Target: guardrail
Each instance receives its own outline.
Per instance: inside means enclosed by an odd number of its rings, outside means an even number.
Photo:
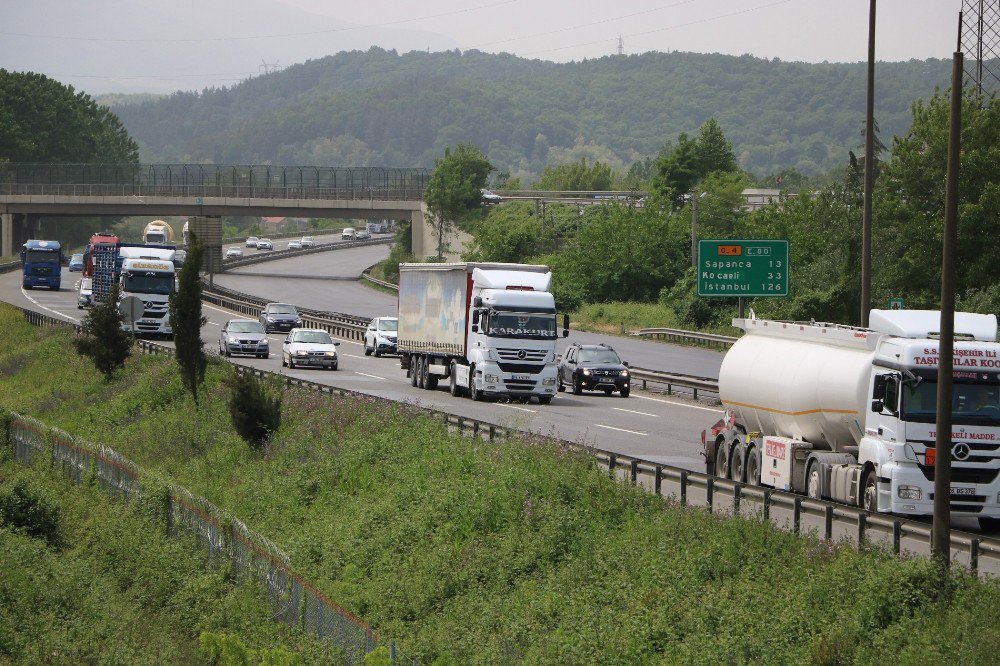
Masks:
[[[22,264],[19,260],[17,261],[9,262],[0,264],[0,274],[20,270]]]
[[[557,438],[544,437],[567,448],[589,452],[618,480],[640,486],[670,502],[692,507],[702,506],[711,513],[759,518],[796,534],[812,533],[830,542],[845,540],[857,549],[880,544],[899,556],[930,555],[930,527],[927,523],[880,514],[870,514],[858,508],[733,481]],[[952,559],[980,576],[1000,576],[1000,540],[958,530],[951,530]],[[540,435],[488,422],[415,406],[432,417],[442,419],[452,431],[490,441],[516,434],[537,440]],[[325,393],[391,402],[387,399],[234,363],[237,372],[276,378],[287,387],[298,387]],[[174,355],[174,349],[153,342],[139,341],[143,353]],[[29,316],[48,325],[68,325],[67,322],[19,308]]]
[[[631,366],[629,370],[633,381],[640,380],[643,391],[647,389],[649,383],[666,385],[666,394],[673,394],[675,387],[686,388],[692,392],[694,399],[698,399],[699,391],[709,392],[719,394],[718,380],[713,378],[706,378],[646,369]]]
[[[740,338],[716,334],[696,332],[670,328],[646,328],[628,332],[632,336],[651,337],[655,339],[692,341],[706,345],[726,348],[730,347]]]
[[[251,256],[238,259],[223,259],[223,271],[234,268],[280,259],[307,255],[334,250],[373,245],[387,244],[393,242],[391,237],[356,241],[343,241],[336,243],[328,243],[316,245],[312,247],[290,250],[273,250]]]

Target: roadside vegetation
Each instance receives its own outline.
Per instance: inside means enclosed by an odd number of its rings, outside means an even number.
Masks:
[[[482,443],[447,433],[445,426],[409,406],[286,390],[280,424],[261,447],[247,445],[232,426],[228,405],[231,367],[212,359],[196,410],[171,358],[132,356],[110,383],[68,348],[69,331],[28,327],[13,310],[0,305],[0,408],[19,410],[78,435],[110,445],[145,468],[157,471],[236,515],[288,551],[294,566],[329,596],[395,640],[402,653],[423,663],[747,663],[870,663],[884,659],[887,648],[898,663],[989,663],[1000,648],[1000,587],[956,572],[943,581],[926,560],[903,560],[793,536],[748,519],[724,520],[697,509],[683,509],[608,478],[590,457],[541,440]],[[90,623],[79,620],[80,633],[99,643],[105,614]],[[224,623],[222,630],[255,647],[267,643]],[[186,590],[201,574],[191,568],[178,578]],[[142,528],[117,527],[134,540],[145,537]]]

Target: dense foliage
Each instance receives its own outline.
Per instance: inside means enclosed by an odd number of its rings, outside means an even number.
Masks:
[[[860,312],[861,225],[863,165],[851,154],[828,186],[784,194],[776,204],[748,211],[742,191],[752,184],[746,174],[732,170],[732,155],[722,128],[709,121],[694,140],[683,135],[665,147],[655,165],[654,192],[642,208],[619,205],[592,206],[570,219],[551,217],[560,207],[550,205],[545,219],[536,219],[533,207],[514,202],[494,207],[474,232],[474,242],[465,256],[470,260],[539,262],[553,266],[558,307],[573,310],[583,305],[630,301],[659,306],[660,325],[729,330],[729,321],[736,312],[735,299],[698,298],[691,256],[692,227],[697,238],[789,239],[790,247],[790,293],[788,298],[756,298],[748,303],[759,316],[858,323]],[[909,308],[936,308],[939,298],[948,121],[948,96],[941,94],[913,105],[913,124],[906,134],[894,139],[888,155],[880,158],[874,196],[873,307],[886,307],[888,298],[904,298]],[[964,101],[959,216],[958,306],[975,312],[1000,313],[1000,288],[994,259],[1000,252],[1000,239],[993,231],[1000,212],[1000,101],[969,96]],[[592,324],[620,324],[618,319],[598,320]]]
[[[427,219],[436,237],[436,252],[439,261],[448,250],[448,237],[456,225],[463,226],[472,219],[480,217],[482,209],[482,190],[493,167],[486,156],[474,145],[460,144],[452,151],[451,147],[446,147],[443,156],[438,158],[424,194],[424,201],[428,210]]]
[[[401,661],[452,663],[717,663],[721,655],[735,663],[870,663],[884,659],[887,644],[899,663],[989,663],[1000,647],[1000,586],[955,572],[944,582],[927,560],[902,560],[797,537],[747,519],[725,520],[701,510],[680,508],[598,472],[590,456],[537,441],[481,442],[448,434],[446,425],[404,405],[290,390],[284,402],[282,424],[262,454],[248,450],[226,419],[225,364],[210,362],[202,406],[194,411],[169,358],[135,357],[111,386],[80,373],[81,360],[63,355],[66,332],[31,328],[10,310],[0,307],[0,409],[16,402],[25,411],[68,430],[107,443],[147,467],[158,470],[237,515],[288,550],[295,565],[326,594],[375,625],[382,637],[394,637]],[[204,638],[205,651],[223,649],[215,636]],[[220,642],[236,651],[245,638]],[[150,592],[174,588],[150,585]]]
[[[247,371],[235,376],[229,383],[231,393],[228,403],[229,413],[236,432],[255,449],[260,450],[264,448],[269,436],[279,429],[281,418],[281,394],[269,391],[257,377]]]
[[[175,94],[166,98],[112,107],[141,145],[143,161],[333,165],[431,166],[446,146],[469,142],[479,146],[497,168],[528,184],[547,167],[580,160],[599,161],[624,174],[632,163],[657,155],[665,140],[686,132],[693,135],[709,118],[716,118],[732,142],[740,168],[761,175],[792,168],[806,174],[825,172],[839,163],[849,149],[858,146],[865,105],[865,63],[812,64],[716,54],[658,53],[602,58],[562,64],[475,51],[398,54],[374,48],[366,52],[347,52],[308,62],[227,88]],[[949,59],[877,64],[875,109],[884,135],[904,134],[910,123],[909,104],[948,84]]]
[[[127,358],[131,355],[134,338],[132,332],[122,329],[126,317],[118,307],[119,287],[114,285],[104,301],[96,304],[91,308],[81,322],[81,335],[73,340],[78,353],[91,359],[96,369],[105,375],[106,379],[110,380],[116,370],[124,365]]]

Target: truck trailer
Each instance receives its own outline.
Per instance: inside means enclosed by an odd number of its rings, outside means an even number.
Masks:
[[[31,289],[37,286],[45,286],[53,290],[59,290],[61,285],[61,264],[63,257],[59,241],[37,240],[32,239],[24,243],[19,253],[22,264],[22,285],[24,289]]]
[[[735,319],[732,324],[746,332],[725,355],[719,374],[720,398],[726,410],[724,417],[701,434],[707,473],[749,484],[765,486],[858,506],[868,511],[913,516],[933,515],[935,442],[940,312],[920,310],[871,310],[869,329],[826,323]],[[955,516],[977,517],[984,530],[1000,526],[1000,357],[996,315],[955,313],[952,445],[951,511]]]
[[[400,264],[397,351],[412,385],[433,391],[441,379],[448,379],[452,395],[468,394],[474,401],[489,396],[505,397],[526,401],[534,396],[542,404],[549,404],[556,393],[557,375],[556,359],[557,319],[554,299],[549,290],[551,272],[547,266],[497,263],[444,263],[410,264]],[[568,336],[568,316],[563,315],[563,336]]]

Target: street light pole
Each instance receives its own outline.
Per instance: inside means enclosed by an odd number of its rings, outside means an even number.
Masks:
[[[874,175],[874,81],[876,0],[870,0],[867,76],[866,125],[865,138],[864,189],[862,232],[861,302],[860,325],[866,328],[869,324],[869,314],[871,307],[871,269],[872,195]]]
[[[697,246],[696,233],[697,203],[698,197],[696,191],[693,191],[691,195],[692,206],[691,227],[691,267],[697,269]]]

